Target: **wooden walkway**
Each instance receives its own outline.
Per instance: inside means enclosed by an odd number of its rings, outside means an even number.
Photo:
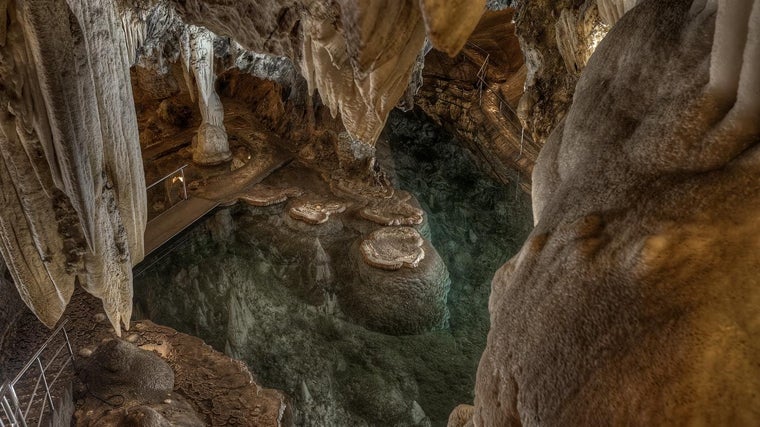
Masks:
[[[149,222],[146,227],[144,244],[145,252],[146,257],[162,245],[187,228],[219,205],[219,201],[213,201],[194,196],[190,196],[189,198],[178,203],[165,212]]]

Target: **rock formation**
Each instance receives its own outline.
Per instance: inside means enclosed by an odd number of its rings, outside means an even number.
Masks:
[[[425,57],[425,64],[422,76],[424,83],[417,94],[415,101],[429,117],[452,131],[466,144],[486,170],[506,186],[518,180],[529,185],[533,166],[541,146],[535,143],[530,132],[523,132],[516,111],[525,84],[526,68],[513,21],[514,9],[509,8],[498,11],[489,11],[485,13],[460,53],[453,58],[439,51],[431,50]]]
[[[573,0],[551,1],[538,0],[519,3],[517,7],[516,30],[525,59],[527,70],[525,93],[521,98],[518,113],[520,120],[538,146],[542,146],[553,129],[564,117],[572,101],[576,83],[588,60],[602,39],[621,16],[638,4],[638,0]]]
[[[534,211],[536,226],[520,253],[501,268],[494,277],[490,305],[492,329],[478,371],[473,425],[705,424],[750,426],[760,421],[757,323],[759,295],[760,175],[760,106],[760,2],[750,0],[733,2],[674,0],[649,0],[624,15],[595,51],[578,83],[572,107],[546,143],[534,172]]]
[[[68,302],[76,282],[102,300],[107,313],[118,332],[120,322],[128,326],[131,310],[131,266],[142,259],[145,218],[145,187],[128,68],[126,44],[119,17],[112,1],[88,1],[36,0],[23,2],[3,2],[2,41],[2,64],[0,70],[2,109],[0,140],[0,187],[3,193],[0,208],[0,249],[23,300],[48,327],[54,325]]]
[[[189,313],[196,330],[226,328],[218,335],[229,353],[242,356],[257,337],[246,327],[270,306],[248,307],[255,296],[238,281],[268,279],[293,286],[264,300],[303,307],[302,321],[384,333],[401,342],[404,335],[446,330],[450,318],[448,269],[436,250],[420,202],[394,189],[376,161],[375,144],[392,108],[418,106],[439,123],[447,123],[501,183],[531,180],[535,229],[520,253],[495,274],[490,302],[492,329],[479,367],[474,406],[461,406],[451,415],[451,425],[588,425],[603,419],[612,424],[640,423],[757,424],[760,420],[757,329],[760,171],[760,2],[756,0],[528,0],[508,9],[484,13],[486,0],[161,0],[0,0],[0,252],[22,300],[48,327],[57,323],[77,284],[101,300],[116,334],[129,325],[132,308],[132,267],[143,258],[146,215],[145,172],[155,175],[158,166],[141,158],[141,149],[169,134],[196,133],[193,160],[208,167],[234,158],[228,168],[250,178],[257,159],[269,173],[280,167],[277,184],[225,189],[229,175],[211,175],[211,167],[194,170],[194,195],[224,194],[211,204],[238,205],[239,231],[230,211],[222,211],[205,230],[216,249],[223,245],[230,260],[199,268],[205,248],[192,249],[193,263],[175,274],[172,284],[190,296],[176,312]],[[339,391],[354,399],[337,413],[309,413],[310,420],[384,418],[423,425],[429,421],[414,392],[372,400],[354,391],[399,380],[383,374]],[[270,254],[278,261],[248,266],[247,250]],[[279,393],[265,415],[280,423],[284,406]],[[162,422],[161,408],[141,408],[143,422]],[[320,400],[303,380],[298,388],[303,402]],[[119,358],[103,353],[95,357],[111,372]],[[250,398],[257,392],[244,371],[236,372]],[[474,245],[480,237],[471,229],[451,227]],[[18,311],[1,308],[0,317],[9,322],[18,318]],[[423,202],[433,212],[438,202],[433,193]],[[183,146],[173,146],[178,159],[190,152]],[[464,208],[458,214],[464,223],[473,213]],[[218,288],[200,290],[200,278]],[[187,383],[203,382],[199,369]],[[252,144],[269,137],[278,144]],[[460,316],[462,323],[487,322]]]
[[[317,91],[334,116],[339,113],[346,128],[353,139],[372,146],[380,133],[388,114],[405,92],[427,32],[434,46],[450,54],[456,53],[464,44],[484,10],[485,2],[481,0],[475,2],[460,0],[446,2],[446,7],[440,7],[440,1],[376,0],[360,3],[344,0],[338,1],[333,8],[326,2],[307,2],[292,0],[285,2],[248,0],[232,3],[216,0],[172,1],[171,3],[186,22],[205,27],[219,35],[231,37],[251,51],[289,57],[297,64],[308,83],[309,92]]]
[[[193,162],[204,165],[215,165],[229,160],[232,156],[227,139],[227,134],[223,124],[224,111],[220,100],[215,88],[216,75],[214,71],[214,34],[203,28],[189,26],[188,52],[184,52],[185,56],[189,54],[189,64],[193,74],[197,90],[190,93],[196,96],[200,109],[202,120],[197,136],[194,141]]]
[[[214,89],[215,80],[212,36],[204,29],[183,26],[169,6],[175,7],[185,21],[231,37],[252,51],[292,58],[313,93],[315,89],[334,115],[339,114],[354,143],[372,146],[391,110],[405,92],[427,33],[435,46],[453,55],[464,44],[484,9],[484,2],[450,1],[444,9],[435,1],[406,1],[338,2],[336,9],[325,2],[239,2],[231,5],[224,2],[200,0],[154,4],[134,1],[76,2],[60,0],[36,0],[23,3],[2,3],[8,19],[3,21],[2,65],[3,97],[7,112],[3,117],[3,165],[0,172],[4,194],[0,225],[3,235],[2,252],[24,301],[51,327],[59,318],[77,282],[103,300],[109,317],[119,333],[119,323],[128,324],[131,308],[131,266],[142,259],[146,202],[129,68],[134,62],[152,65],[135,71],[139,80],[148,84],[151,96],[165,97],[179,88],[165,69],[180,51],[176,48],[165,61],[163,50],[152,59],[141,59],[140,53],[166,48],[166,40],[176,40],[189,28],[189,53],[202,117],[194,160],[204,164],[221,162],[229,156],[220,103]],[[163,115],[169,118],[172,105],[163,104]]]
[[[430,242],[422,238],[415,229],[408,227],[385,227],[372,233],[351,251],[356,277],[341,296],[341,306],[352,319],[372,330],[394,335],[422,333],[426,331],[445,328],[449,315],[446,304],[450,281],[447,269],[443,261]]]
[[[101,345],[89,356],[80,361],[79,372],[80,378],[87,388],[90,395],[107,399],[120,398],[117,410],[95,398],[88,398],[76,414],[77,426],[116,425],[180,425],[197,427],[205,425],[184,397],[172,393],[175,386],[174,372],[167,362],[153,352],[141,349],[127,341],[111,340]]]
[[[597,0],[597,5],[599,9],[599,14],[603,21],[608,25],[613,25],[626,13],[639,3],[642,1],[640,0]]]

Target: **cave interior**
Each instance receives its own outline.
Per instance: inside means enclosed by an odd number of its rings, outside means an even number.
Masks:
[[[0,426],[53,425],[98,426],[476,426],[759,425],[760,409],[760,0],[0,0]]]

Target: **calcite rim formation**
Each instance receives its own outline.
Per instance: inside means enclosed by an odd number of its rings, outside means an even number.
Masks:
[[[373,232],[361,243],[360,248],[364,262],[369,265],[376,268],[393,271],[403,268],[416,268],[426,255],[423,248],[424,240],[416,229],[409,227],[384,227]]]

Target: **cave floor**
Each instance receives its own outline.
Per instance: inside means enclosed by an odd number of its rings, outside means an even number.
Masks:
[[[116,338],[113,330],[103,311],[101,302],[78,287],[62,318],[67,322],[65,327],[74,352],[74,364],[68,364],[52,387],[54,399],[62,398],[73,381],[74,399],[78,407],[85,405],[90,409],[95,408],[96,415],[89,413],[85,416],[89,422],[114,411],[130,411],[129,404],[109,400],[103,404],[103,396],[97,396],[88,391],[77,378],[77,367],[101,344],[114,339],[123,339],[143,349],[156,352],[170,365],[175,374],[175,392],[189,400],[193,408],[207,425],[245,424],[246,420],[259,420],[265,425],[276,425],[275,420],[279,418],[284,397],[279,391],[266,389],[251,381],[251,374],[238,363],[213,350],[199,339],[147,321],[133,321],[129,331],[125,331],[122,338]],[[18,321],[18,327],[8,341],[8,345],[15,350],[12,356],[0,361],[0,371],[15,375],[45,342],[50,335],[50,331],[26,308]],[[30,389],[36,379],[36,372],[29,370],[30,374],[23,377],[16,390]],[[55,348],[63,343],[62,337],[51,342],[50,348]],[[44,364],[49,361],[50,350],[43,353]],[[230,394],[230,386],[234,384],[235,393]]]

